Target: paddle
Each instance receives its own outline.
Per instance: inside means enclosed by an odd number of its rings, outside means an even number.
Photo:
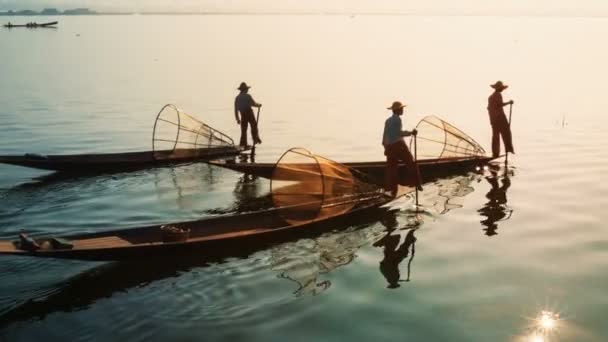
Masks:
[[[513,102],[510,103],[509,116],[508,124],[509,126],[509,131],[511,127],[512,116],[512,112]],[[509,152],[507,151],[505,151],[505,167],[508,163],[508,156]]]
[[[257,107],[256,125],[257,129],[258,129],[258,137],[259,135],[259,119],[261,107],[260,105],[259,107]],[[254,139],[252,150],[251,152],[253,156],[255,153],[255,147],[257,142]]]

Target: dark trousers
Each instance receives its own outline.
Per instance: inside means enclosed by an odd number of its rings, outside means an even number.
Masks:
[[[490,119],[492,128],[492,149],[493,157],[498,157],[500,154],[500,137],[502,137],[506,152],[514,153],[514,149],[512,143],[512,136],[509,123],[504,114],[500,114]]]
[[[411,186],[421,186],[422,182],[418,166],[415,162],[413,157],[406,144],[403,140],[398,141],[398,142],[385,146],[385,154],[387,159],[386,176],[386,184],[385,186],[386,190],[390,191],[395,195],[397,194],[399,179],[399,163],[400,161],[404,162],[406,169],[406,185]]]
[[[260,141],[257,123],[255,116],[252,109],[241,111],[241,131],[240,146],[244,146],[248,145],[248,141],[247,136],[248,125],[252,126],[251,127],[251,133],[254,144]]]

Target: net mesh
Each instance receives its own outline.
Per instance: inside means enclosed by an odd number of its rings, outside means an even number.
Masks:
[[[209,126],[190,115],[182,111],[173,105],[169,104],[163,107],[159,113],[156,119],[153,132],[153,148],[154,152],[163,151],[190,150],[194,150],[225,147],[233,147],[234,143],[232,139],[225,134]]]
[[[475,157],[485,156],[486,152],[476,141],[466,134],[452,125],[435,116],[427,116],[420,121],[415,129],[418,131],[417,138],[417,155],[418,159],[431,159],[452,158]],[[413,137],[410,146],[413,142]]]
[[[366,176],[345,166],[325,158],[315,155],[304,149],[294,148],[287,151],[276,164],[271,179],[271,193],[274,206],[278,208],[281,216],[288,222],[293,224],[314,221],[346,213],[361,201],[381,197],[382,193],[379,188],[367,182]]]

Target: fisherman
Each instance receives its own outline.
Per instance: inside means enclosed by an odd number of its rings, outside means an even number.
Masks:
[[[261,144],[262,142],[259,136],[257,122],[252,107],[260,108],[262,105],[256,102],[248,92],[250,88],[245,82],[242,82],[238,88],[240,92],[235,98],[234,111],[237,124],[241,124],[241,131],[240,146],[248,146],[247,137],[247,133],[248,125],[250,125],[252,137],[254,144]],[[239,113],[240,112],[241,116],[239,119]]]
[[[421,192],[422,190],[420,173],[412,155],[403,138],[407,136],[416,135],[418,131],[402,131],[402,122],[400,116],[403,115],[405,105],[398,101],[396,101],[387,109],[392,110],[392,116],[385,121],[384,131],[382,143],[385,149],[384,153],[387,159],[386,176],[386,190],[390,191],[392,196],[396,197],[398,190],[398,174],[399,162],[402,161],[405,163],[407,172],[407,185],[416,186]]]
[[[488,97],[488,107],[487,107],[492,128],[492,149],[493,157],[496,158],[500,156],[500,136],[501,136],[507,153],[514,153],[514,149],[512,143],[512,136],[510,128],[510,124],[506,117],[503,106],[512,105],[514,101],[503,102],[502,91],[509,87],[501,81],[497,81],[495,84],[489,85],[496,90]]]

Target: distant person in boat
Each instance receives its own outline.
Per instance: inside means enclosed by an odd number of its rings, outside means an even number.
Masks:
[[[245,82],[242,82],[238,88],[240,92],[235,98],[234,111],[237,124],[241,124],[241,131],[240,146],[248,146],[247,135],[248,126],[251,126],[251,133],[254,144],[261,144],[262,142],[259,136],[257,122],[252,107],[260,108],[262,105],[256,102],[248,92],[250,88]]]
[[[492,149],[493,157],[496,158],[500,155],[500,135],[502,138],[506,152],[514,153],[514,150],[512,142],[512,136],[509,122],[506,117],[503,107],[514,103],[513,100],[507,102],[503,102],[502,92],[509,87],[501,81],[498,81],[490,86],[495,90],[488,99],[488,105],[487,107],[490,119],[492,130]]]
[[[422,191],[420,172],[408,147],[403,138],[407,136],[416,135],[418,131],[406,131],[402,130],[402,126],[401,115],[403,115],[405,105],[396,100],[388,109],[392,110],[392,115],[385,122],[382,144],[383,144],[385,151],[384,153],[387,159],[386,176],[386,190],[391,192],[392,196],[397,196],[398,188],[398,178],[399,161],[405,162],[407,173],[407,184],[411,186],[415,186]]]

